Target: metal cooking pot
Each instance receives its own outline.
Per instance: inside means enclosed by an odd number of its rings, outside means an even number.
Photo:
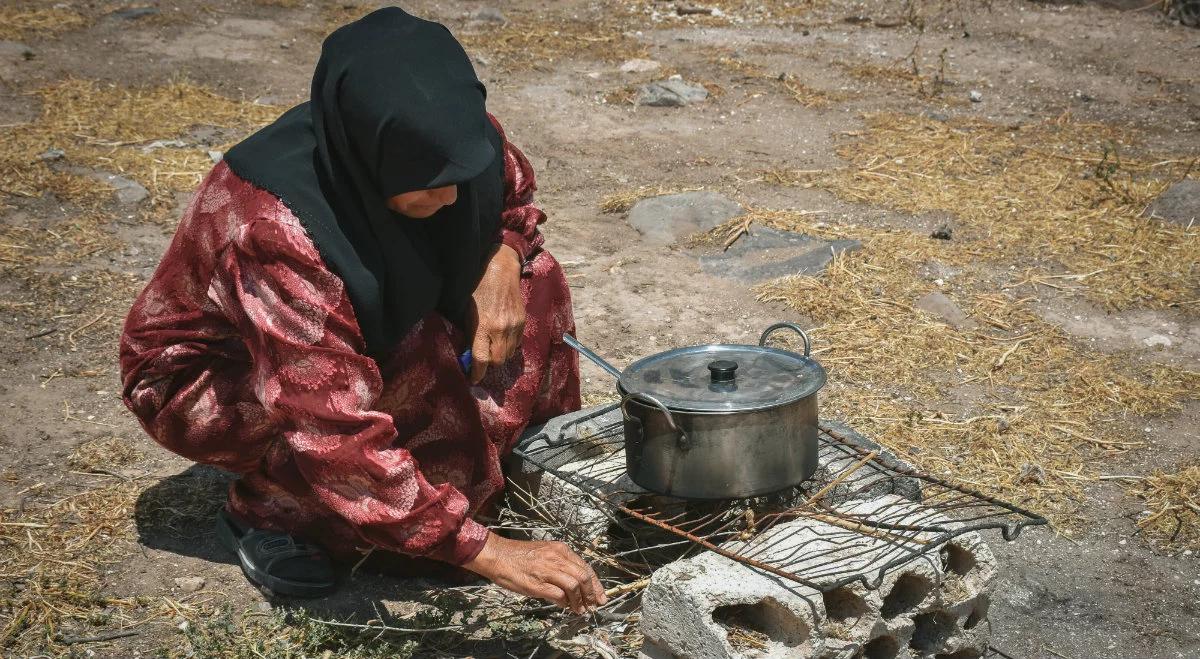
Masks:
[[[622,373],[568,336],[568,343],[616,376],[622,400],[627,470],[632,480],[647,490],[676,497],[710,499],[750,497],[777,491],[797,484],[810,477],[818,466],[817,392],[827,380],[823,367],[810,357],[810,340],[800,327],[791,323],[777,323],[764,330],[757,345],[703,345],[676,349],[640,359]],[[770,334],[784,328],[794,330],[804,339],[804,355],[765,346]]]

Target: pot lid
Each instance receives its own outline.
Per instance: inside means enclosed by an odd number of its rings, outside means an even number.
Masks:
[[[823,367],[812,359],[796,353],[767,347],[744,345],[703,345],[676,349],[644,358],[630,365],[622,374],[619,384],[623,392],[649,394],[673,410],[699,412],[731,412],[750,411],[783,405],[816,393],[824,384],[827,378]]]

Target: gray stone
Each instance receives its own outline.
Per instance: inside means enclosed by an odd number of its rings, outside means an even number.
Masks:
[[[763,227],[751,229],[751,233],[740,238],[726,251],[713,254],[706,254],[699,257],[702,270],[713,275],[735,279],[747,283],[754,283],[789,275],[814,275],[822,273],[838,252],[861,250],[861,242],[854,240],[840,240],[829,242],[801,234]]]
[[[49,162],[62,160],[66,155],[64,150],[59,148],[51,148],[40,154],[39,153],[38,159],[42,161],[47,161]]]
[[[1200,180],[1190,179],[1185,179],[1170,186],[1155,199],[1144,212],[1144,216],[1184,226],[1193,226],[1200,218]]]
[[[625,61],[619,68],[620,72],[625,73],[634,73],[654,71],[662,67],[659,62],[652,60],[635,58]]]
[[[136,205],[149,197],[149,192],[145,187],[133,180],[119,175],[108,175],[101,179],[109,183],[115,190],[115,195],[118,202],[125,205]]]
[[[502,24],[508,22],[501,10],[495,7],[485,7],[472,12],[471,16],[471,20],[476,22]]]
[[[174,581],[178,588],[184,592],[191,593],[197,592],[204,588],[206,582],[204,578],[196,576],[197,577],[187,577],[175,578]]]
[[[983,97],[982,93],[977,90],[970,90],[969,95],[969,100],[973,103],[979,103],[983,101]]]
[[[639,105],[663,107],[681,107],[705,100],[709,93],[703,86],[689,83],[676,76],[667,80],[653,82],[640,87],[635,102]]]
[[[115,17],[127,20],[135,20],[160,13],[160,9],[153,7],[130,7],[117,10],[111,13]]]
[[[952,299],[942,293],[934,291],[921,297],[914,304],[915,308],[926,312],[942,320],[953,327],[962,327],[968,323],[969,317]]]
[[[215,165],[223,160],[224,153],[220,150],[208,150],[207,154]]]
[[[742,207],[737,203],[718,193],[709,191],[696,191],[648,198],[636,203],[629,212],[628,221],[639,233],[646,242],[657,245],[667,245],[687,237],[713,228],[743,213]]]

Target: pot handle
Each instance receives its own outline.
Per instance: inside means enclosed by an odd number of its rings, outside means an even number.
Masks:
[[[811,342],[806,332],[798,324],[787,322],[779,322],[768,327],[761,335],[759,341],[759,346],[765,346],[769,336],[777,330],[782,329],[789,329],[794,331],[800,335],[803,340],[804,346],[804,356],[809,358],[811,350]]]
[[[626,420],[638,420],[627,411],[627,404],[629,400],[637,400],[657,408],[663,412],[671,429],[678,434],[678,438],[677,442],[680,448],[684,450],[690,448],[690,440],[687,435],[676,423],[669,409],[660,401],[656,398],[648,394],[637,392],[626,395],[621,402],[621,408],[623,416]]]

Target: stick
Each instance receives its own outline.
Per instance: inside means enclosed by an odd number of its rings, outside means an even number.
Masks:
[[[997,370],[1003,366],[1009,356],[1010,356],[1024,343],[1029,339],[1023,339],[1018,341],[1010,348],[995,362],[993,370]]]
[[[91,636],[67,637],[59,637],[58,642],[67,645],[83,643],[102,642],[137,635],[139,632],[135,630],[118,630]]]
[[[24,338],[27,340],[31,340],[42,337],[47,336],[54,333],[58,331],[58,327],[53,327],[28,336]]]
[[[650,583],[650,578],[646,577],[636,581],[611,588],[605,591],[605,596],[609,598],[646,587]]]
[[[108,312],[103,312],[90,321],[78,327],[70,332],[67,337],[69,342],[71,343],[74,348],[75,345],[74,336],[79,332],[96,323],[106,316]]]

